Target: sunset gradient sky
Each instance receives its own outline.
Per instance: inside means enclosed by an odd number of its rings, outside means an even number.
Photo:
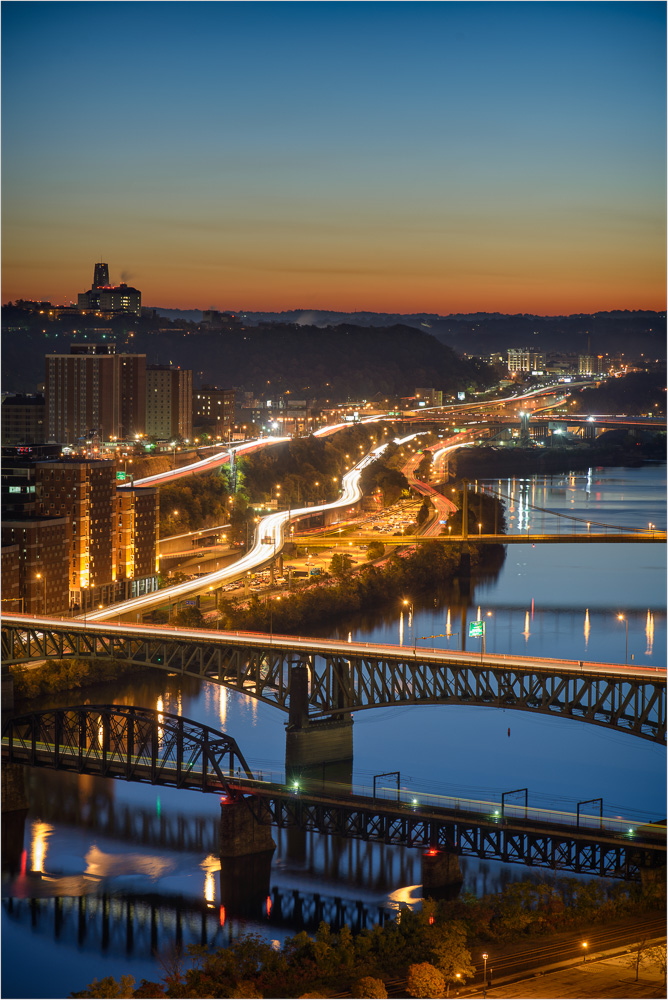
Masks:
[[[39,297],[65,303],[90,286],[95,260],[108,261],[112,279],[140,287],[144,305],[242,310],[321,309],[443,313],[481,311],[553,313],[666,307],[666,11],[664,3],[402,3],[61,3],[5,2],[2,6],[2,301]]]

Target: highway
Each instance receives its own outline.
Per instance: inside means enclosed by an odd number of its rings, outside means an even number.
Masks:
[[[290,441],[291,437],[268,437],[231,445],[225,450],[178,469],[174,469],[136,480],[130,484],[119,484],[119,488],[127,488],[159,486],[191,474],[210,471],[229,462],[232,454],[239,456],[246,455],[265,447]]]
[[[326,504],[273,513],[262,518],[258,524],[251,549],[232,565],[205,575],[195,580],[191,580],[136,598],[110,605],[100,610],[86,614],[85,621],[101,621],[127,614],[140,613],[160,605],[179,600],[235,580],[271,561],[283,548],[285,527],[292,520],[303,516],[350,506],[358,501],[362,495],[359,483],[362,470],[382,453],[387,445],[381,445],[366,456],[342,478],[342,493],[338,500]],[[286,439],[267,439],[274,441]]]
[[[210,629],[183,628],[167,625],[128,624],[104,621],[104,614],[110,610],[105,608],[95,619],[91,615],[78,619],[12,614],[2,615],[3,626],[35,630],[61,629],[67,632],[111,637],[174,641],[181,644],[190,639],[197,644],[235,646],[246,649],[250,646],[263,651],[284,650],[324,657],[342,657],[346,659],[375,657],[382,661],[388,658],[410,663],[419,656],[419,663],[424,666],[471,664],[528,670],[550,676],[557,668],[560,673],[584,677],[608,676],[632,679],[651,679],[660,685],[666,683],[666,668],[623,664],[521,656],[513,654],[494,654],[456,650],[452,651],[421,646],[357,642],[286,635]],[[122,613],[129,601],[117,606]]]

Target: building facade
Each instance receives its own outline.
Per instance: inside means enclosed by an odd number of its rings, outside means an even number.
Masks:
[[[211,427],[216,435],[226,439],[231,436],[235,415],[235,389],[222,389],[209,385],[205,385],[193,394],[193,415],[195,424]]]
[[[524,348],[522,349],[508,349],[507,354],[507,366],[509,372],[521,372],[538,374],[542,374],[545,369],[545,358],[544,354]]]
[[[146,369],[146,436],[162,440],[177,438],[188,441],[192,436],[193,409],[192,370],[158,365],[149,365]]]
[[[146,355],[116,354],[114,345],[73,344],[69,354],[47,355],[45,380],[46,430],[47,440],[73,445],[96,436],[104,440],[127,439],[145,434],[146,417],[145,380]]]
[[[45,400],[43,394],[16,394],[5,398],[2,403],[2,445],[30,444],[41,443],[45,441]]]
[[[114,315],[130,314],[141,316],[141,292],[137,289],[124,283],[117,285],[111,285],[109,281],[109,272],[108,263],[95,263],[93,283],[90,289],[78,294],[78,311],[83,313],[98,312]]]

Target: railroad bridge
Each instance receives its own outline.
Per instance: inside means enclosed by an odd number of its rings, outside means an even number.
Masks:
[[[179,716],[128,706],[102,705],[55,709],[14,717],[4,724],[2,738],[3,765],[24,765],[215,793],[221,796],[220,847],[221,859],[266,854],[272,851],[271,825],[422,849],[424,886],[432,888],[458,881],[458,856],[466,855],[559,870],[634,880],[666,863],[665,825],[630,826],[628,820],[580,814],[550,814],[524,806],[488,803],[470,800],[444,801],[399,789],[374,789],[374,796],[354,794],[349,786],[323,784],[319,792],[300,787],[300,782],[280,783],[260,780],[253,775],[233,738]]]

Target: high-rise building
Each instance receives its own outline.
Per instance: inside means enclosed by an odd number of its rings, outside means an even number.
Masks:
[[[100,312],[112,314],[128,314],[141,315],[141,292],[137,289],[124,283],[112,286],[109,282],[109,274],[108,263],[95,263],[93,283],[89,290],[78,294],[78,308],[80,312]]]
[[[95,435],[104,440],[128,439],[145,433],[145,355],[115,354],[114,344],[74,344],[69,354],[53,354],[46,357],[46,439],[70,445]]]
[[[96,263],[94,269],[94,277],[92,287],[96,289],[109,285],[109,269],[107,263]]]
[[[3,603],[4,610],[23,611],[28,614],[55,614],[68,609],[68,559],[71,541],[71,527],[69,518],[65,516],[38,516],[16,514],[2,521],[3,571],[3,602],[5,597],[5,570],[11,587],[11,596],[19,599],[10,606]]]
[[[193,397],[192,388],[192,370],[158,365],[151,365],[146,367],[146,436],[164,440],[175,438],[189,440],[192,436]]]

